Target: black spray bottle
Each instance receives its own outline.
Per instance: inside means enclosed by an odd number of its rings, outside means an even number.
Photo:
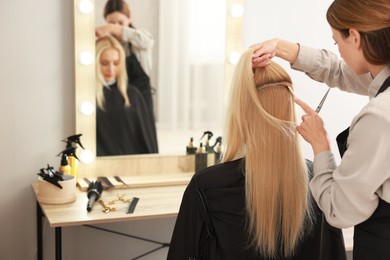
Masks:
[[[206,153],[214,153],[213,147],[211,146],[210,145],[210,139],[212,138],[213,134],[211,131],[205,131],[200,139],[201,141],[204,136],[207,136],[206,142],[205,143],[205,147],[204,145]]]
[[[222,158],[222,138],[220,135],[216,140],[216,141],[213,146],[213,149],[215,153],[215,159],[214,163],[217,164],[221,162]]]

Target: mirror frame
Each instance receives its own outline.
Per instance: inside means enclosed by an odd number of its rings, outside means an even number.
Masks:
[[[91,163],[80,163],[79,168],[79,176],[83,177],[92,176],[107,176],[114,170],[122,173],[119,175],[136,175],[173,173],[193,171],[193,159],[185,155],[163,155],[159,154],[137,155],[112,156],[108,157],[96,157],[96,132],[95,111],[90,115],[81,114],[80,109],[83,102],[88,101],[95,107],[95,61],[87,65],[83,65],[79,61],[80,54],[84,52],[89,52],[94,58],[95,48],[95,0],[73,0],[74,10],[74,50],[75,88],[75,134],[82,133],[81,139],[83,146],[93,154],[93,159]],[[230,63],[229,60],[231,53],[236,52],[241,53],[243,37],[243,16],[237,17],[233,17],[231,13],[231,7],[236,4],[244,6],[244,0],[226,0],[226,39],[225,74],[224,79],[226,91],[230,85],[235,65]],[[92,4],[92,11],[88,13],[82,13],[80,10],[80,3]]]

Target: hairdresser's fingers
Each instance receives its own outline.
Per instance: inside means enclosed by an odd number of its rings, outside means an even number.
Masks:
[[[302,121],[305,121],[307,119],[308,115],[309,114],[305,114],[301,116]]]
[[[260,57],[256,57],[252,59],[252,66],[253,68],[264,67],[270,64],[271,64],[271,59],[270,61],[271,56],[270,54],[266,54]]]
[[[312,115],[310,114],[316,113],[315,110],[312,109],[308,104],[296,97],[294,97],[294,102],[300,106],[304,111],[307,115]]]

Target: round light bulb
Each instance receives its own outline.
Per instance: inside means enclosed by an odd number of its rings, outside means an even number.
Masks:
[[[244,12],[244,9],[242,5],[238,4],[233,4],[231,7],[231,13],[232,17],[242,17]]]
[[[238,62],[240,58],[240,54],[237,52],[231,52],[229,56],[229,62],[234,65],[236,65]]]
[[[80,157],[80,161],[86,164],[89,164],[93,162],[94,160],[94,153],[93,155],[92,151],[88,150],[82,150],[80,154],[81,154]]]
[[[79,11],[84,14],[88,14],[92,12],[93,10],[93,3],[89,0],[80,0],[79,5]]]
[[[92,114],[93,113],[95,109],[94,104],[91,103],[93,102],[87,101],[83,101],[80,106],[80,111],[83,115],[87,115],[87,116]]]
[[[79,62],[84,65],[91,65],[93,63],[94,59],[94,58],[91,52],[89,51],[84,51],[80,53],[79,58]]]

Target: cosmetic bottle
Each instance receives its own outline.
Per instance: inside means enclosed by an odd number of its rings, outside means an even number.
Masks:
[[[212,138],[213,134],[211,131],[205,131],[200,139],[201,141],[204,136],[208,136],[207,137],[205,144],[205,151],[208,153],[214,153],[213,147],[211,146],[210,145],[210,139]]]
[[[71,168],[68,162],[68,158],[66,154],[64,153],[62,153],[61,160],[61,164],[58,171],[62,173],[62,174],[66,174],[71,175]]]
[[[200,143],[200,144],[195,155],[195,172],[196,172],[203,169],[207,167],[208,155],[205,151],[205,148],[204,148],[202,143]]]
[[[213,163],[217,164],[221,162],[222,158],[222,148],[221,144],[218,144],[215,149],[215,162]]]
[[[70,175],[74,176],[77,184],[78,178],[78,159],[76,155],[76,148],[74,147],[70,147],[68,148],[67,148],[59,154],[63,154],[67,156],[69,167],[70,165]]]
[[[189,142],[186,148],[186,153],[187,155],[191,154],[195,154],[197,149],[194,145],[193,141],[193,137],[191,137]]]
[[[64,153],[67,155],[68,161],[69,164],[71,168],[70,173],[75,179],[77,184],[78,178],[78,163],[79,159],[77,158],[76,153],[77,145],[84,149],[83,145],[81,143],[80,138],[83,134],[77,134],[68,137],[64,140],[62,141],[66,142],[66,149],[62,152],[60,153]]]
[[[215,164],[221,162],[222,156],[222,137],[220,136],[218,137],[217,137],[215,142],[212,148],[215,154],[214,163]]]

